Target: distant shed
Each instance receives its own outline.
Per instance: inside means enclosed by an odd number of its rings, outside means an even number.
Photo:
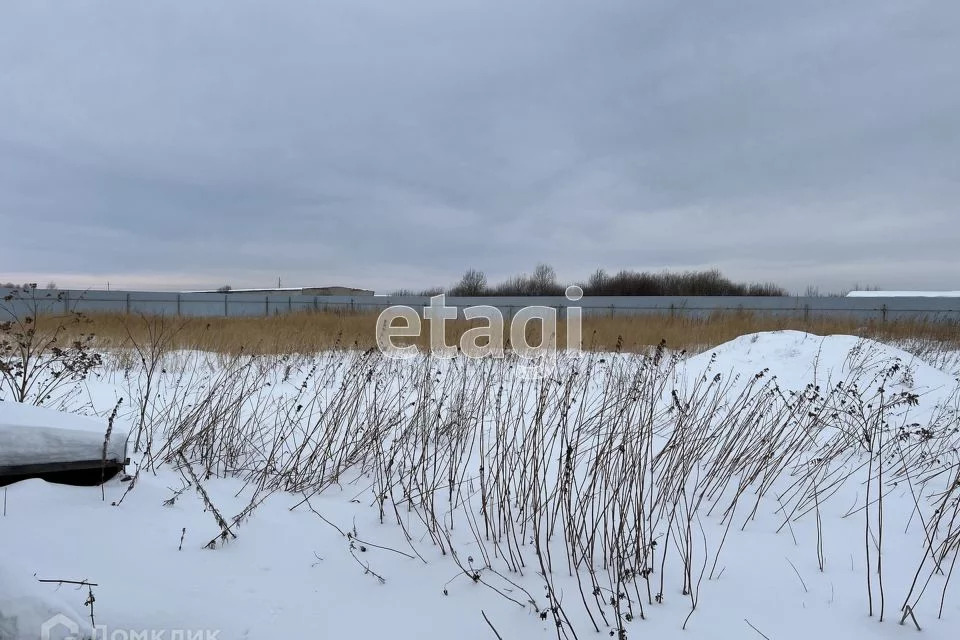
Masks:
[[[361,289],[349,287],[337,286],[329,286],[327,287],[311,287],[302,289],[302,295],[327,296],[374,296],[374,290]]]
[[[960,291],[880,291],[851,291],[846,297],[919,297],[946,298],[960,297]]]
[[[324,296],[372,296],[376,293],[372,290],[340,286],[326,286],[324,287],[304,287],[300,288],[294,287],[270,288],[234,288],[214,290],[186,291],[182,293],[258,294]]]

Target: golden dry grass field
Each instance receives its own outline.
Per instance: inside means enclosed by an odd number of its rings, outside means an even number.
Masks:
[[[367,349],[376,345],[376,313],[305,312],[265,317],[233,318],[179,318],[115,314],[92,314],[79,330],[95,335],[94,344],[100,348],[120,348],[132,346],[134,341],[145,344],[161,333],[169,339],[168,348],[193,349],[225,353],[308,353],[331,348]],[[663,341],[671,348],[701,351],[748,333],[790,329],[821,335],[845,334],[872,338],[888,342],[911,340],[928,341],[949,349],[960,349],[960,323],[886,322],[849,319],[788,319],[738,312],[722,312],[701,319],[660,315],[586,316],[582,324],[583,349],[603,351],[642,351]],[[447,344],[457,344],[464,330],[479,324],[459,320],[446,323]],[[429,344],[429,322],[424,321],[420,338],[405,341],[424,347]],[[539,343],[539,324],[532,321],[528,327],[528,339],[534,344]],[[564,347],[565,325],[560,321],[557,332],[559,346]]]

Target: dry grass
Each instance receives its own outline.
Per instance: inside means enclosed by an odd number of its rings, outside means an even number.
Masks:
[[[809,320],[771,317],[740,312],[724,312],[701,318],[672,317],[666,314],[625,316],[588,316],[583,319],[583,347],[588,350],[642,352],[664,340],[670,348],[700,351],[749,333],[791,329],[822,335],[845,334],[890,341],[918,340],[934,342],[948,349],[960,349],[960,323],[943,323],[862,321],[846,318]],[[266,317],[234,318],[163,318],[166,329],[176,332],[170,347],[225,353],[311,353],[330,348],[366,349],[376,346],[375,329],[377,315],[373,313],[306,312]],[[120,314],[94,314],[84,329],[96,335],[96,347],[108,349],[132,346],[131,337],[142,343],[161,321],[160,317],[128,316]],[[464,321],[447,322],[447,344],[456,344],[464,331],[475,324]],[[429,322],[424,323],[421,337],[407,341],[425,348],[429,343]],[[528,327],[528,339],[535,345],[539,340],[539,326],[532,322]],[[558,328],[558,343],[564,347],[566,330],[562,321]]]
[[[942,389],[925,401],[943,410],[913,412],[922,399],[912,391],[912,370],[879,345],[856,346],[831,384],[790,390],[765,373],[727,377],[709,366],[701,371],[680,370],[681,355],[657,349],[650,354],[560,356],[556,374],[531,381],[520,374],[516,358],[459,361],[446,368],[429,356],[398,362],[375,352],[323,352],[300,358],[225,358],[194,351],[169,370],[155,371],[151,359],[129,365],[121,378],[138,413],[135,442],[144,444],[137,474],[173,464],[183,478],[165,505],[192,487],[220,533],[203,547],[216,550],[234,539],[264,501],[281,492],[296,498],[291,510],[309,511],[340,533],[349,554],[381,585],[388,580],[353,552],[363,540],[328,518],[312,507],[311,498],[329,490],[367,507],[369,516],[403,534],[405,549],[377,547],[428,563],[421,550],[445,556],[452,565],[443,591],[490,591],[555,627],[557,640],[642,637],[639,620],[688,608],[684,629],[705,596],[725,587],[700,588],[722,577],[727,561],[746,560],[743,598],[766,586],[750,583],[749,551],[727,555],[724,543],[746,529],[789,531],[795,546],[818,558],[819,570],[846,566],[847,548],[866,580],[866,597],[856,598],[845,580],[838,593],[862,603],[870,616],[897,612],[902,622],[918,608],[929,620],[939,598],[940,616],[960,546],[960,442],[956,431],[960,388]],[[213,477],[242,482],[243,508],[235,515],[214,505],[205,487]],[[918,564],[890,570],[884,558],[902,551],[884,533],[902,528],[903,548],[917,547]],[[821,514],[835,525],[844,508],[863,536],[834,539]],[[883,594],[906,595],[898,612]]]
[[[914,321],[865,321],[852,318],[814,318],[810,319],[775,317],[744,312],[721,312],[705,318],[672,317],[664,314],[641,316],[618,316],[590,319],[584,318],[583,340],[585,349],[600,350],[614,349],[621,335],[623,351],[640,352],[664,339],[670,347],[695,351],[702,351],[746,334],[766,331],[789,330],[803,331],[818,335],[854,335],[889,342],[908,340],[927,340],[938,343],[947,348],[960,348],[960,324],[948,322],[938,323]]]

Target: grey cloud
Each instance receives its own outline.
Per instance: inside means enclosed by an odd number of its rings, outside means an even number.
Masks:
[[[5,245],[0,272],[56,276],[64,284],[165,283],[169,286],[262,285],[282,275],[289,284],[343,282],[385,290],[450,283],[469,265],[486,270],[493,280],[549,260],[564,278],[584,277],[598,265],[611,269],[719,266],[734,277],[778,281],[792,288],[840,289],[858,282],[894,287],[955,288],[960,266],[953,258],[960,234],[955,207],[960,192],[960,8],[949,2],[751,0],[734,5],[718,2],[419,0],[404,3],[334,0],[316,3],[203,0],[187,4],[148,2],[107,5],[16,0],[0,8],[0,222],[18,241]]]

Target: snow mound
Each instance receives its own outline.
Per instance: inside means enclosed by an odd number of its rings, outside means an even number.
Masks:
[[[103,453],[103,443],[108,426],[105,420],[61,412],[42,407],[11,402],[0,402],[0,466],[11,466],[63,462],[101,460]],[[128,430],[115,423],[107,448],[107,461],[122,461],[125,457]]]
[[[744,379],[768,369],[767,376],[776,376],[779,385],[784,389],[799,390],[811,383],[825,387],[843,380],[869,382],[881,368],[900,362],[905,370],[896,380],[903,389],[920,393],[936,389],[951,388],[956,384],[952,375],[923,362],[908,352],[873,340],[847,335],[820,336],[800,331],[785,330],[747,334],[690,358],[684,364],[683,368],[688,375],[699,375],[707,372],[729,376],[739,375]]]
[[[37,640],[46,624],[49,631],[47,635],[51,640],[70,637],[93,637],[93,629],[83,615],[72,607],[60,597],[56,584],[42,583],[27,570],[14,564],[7,553],[0,571],[0,637],[4,640]]]

